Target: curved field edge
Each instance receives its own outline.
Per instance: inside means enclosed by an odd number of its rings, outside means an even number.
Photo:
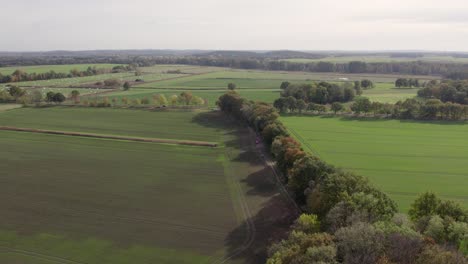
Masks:
[[[389,120],[364,120],[330,117],[312,117],[290,116],[292,117],[280,117],[293,136],[301,142],[308,151],[335,165],[366,176],[373,182],[397,201],[401,211],[407,211],[411,202],[415,199],[418,194],[427,191],[434,191],[444,198],[457,200],[466,206],[468,199],[468,192],[466,188],[468,184],[468,141],[466,137],[468,130],[468,123],[426,122],[420,122]]]
[[[11,259],[22,261],[28,260],[35,261],[30,263],[37,263],[38,260],[45,263],[84,264],[98,260],[102,263],[124,264],[131,263],[209,263],[209,257],[186,250],[143,246],[134,246],[123,248],[110,241],[96,238],[90,238],[79,240],[72,240],[63,236],[47,233],[43,233],[26,236],[20,236],[13,232],[0,230],[0,259],[4,261]],[[32,251],[24,250],[24,248],[33,249]],[[15,246],[7,246],[13,244]],[[106,252],[105,256],[102,252]],[[7,255],[8,259],[4,256]]]

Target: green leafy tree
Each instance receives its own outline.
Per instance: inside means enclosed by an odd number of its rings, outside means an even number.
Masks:
[[[285,81],[281,83],[280,88],[281,89],[283,90],[289,87],[290,86],[290,82],[286,81]]]
[[[79,103],[79,99],[80,93],[78,90],[73,90],[70,95],[70,97],[76,105],[76,103]]]
[[[130,90],[131,86],[131,85],[127,80],[123,85],[123,89],[126,91]]]
[[[22,96],[26,94],[26,91],[23,89],[17,86],[11,86],[8,90],[9,94],[16,99],[17,99]]]
[[[52,101],[58,104],[59,104],[65,101],[66,99],[66,97],[61,93],[55,93],[53,96]]]
[[[354,103],[350,106],[351,110],[357,114],[364,113],[368,113],[371,109],[372,102],[367,98],[365,97],[359,97],[357,98],[356,98]]]
[[[299,99],[298,101],[297,99],[296,105],[299,112],[299,113],[303,113],[301,112],[306,109],[307,105],[305,101],[301,99]]]
[[[229,90],[235,90],[237,86],[236,85],[235,83],[229,83],[227,87],[228,87]]]
[[[334,102],[331,106],[331,110],[336,114],[344,109],[344,108],[343,104],[342,104],[338,102]]]
[[[409,211],[409,215],[413,221],[416,221],[425,216],[432,216],[436,214],[441,201],[436,195],[435,193],[431,192],[427,192],[422,194],[411,204]]]
[[[384,246],[384,233],[368,223],[358,223],[349,227],[341,228],[335,234],[337,242],[338,250],[337,256],[345,261],[342,262],[349,264],[375,264],[383,256],[385,247]]]

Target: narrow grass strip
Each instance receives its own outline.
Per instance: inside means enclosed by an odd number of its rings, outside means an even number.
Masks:
[[[183,145],[196,146],[213,147],[217,147],[218,143],[200,141],[182,140],[167,139],[153,138],[133,137],[123,136],[109,135],[89,133],[75,132],[62,131],[48,130],[25,128],[12,127],[4,126],[0,126],[0,130],[10,131],[27,132],[47,134],[60,135],[72,136],[85,137],[105,139],[124,140],[130,141],[145,142],[159,143],[172,144]]]

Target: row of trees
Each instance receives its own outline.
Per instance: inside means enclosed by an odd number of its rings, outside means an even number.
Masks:
[[[384,193],[372,186],[367,179],[359,175],[341,170],[304,151],[299,142],[289,135],[286,129],[278,119],[279,115],[274,108],[265,103],[247,101],[234,92],[229,92],[219,98],[218,105],[223,112],[247,123],[261,133],[275,160],[278,168],[285,176],[285,183],[297,202],[307,213],[297,219],[288,238],[272,246],[269,252],[268,264],[331,263],[373,264],[378,263],[414,263],[419,264],[466,263],[466,259],[456,249],[468,253],[467,245],[468,233],[468,212],[455,202],[430,199],[432,194],[424,194],[412,205],[409,218],[398,213],[396,203]]]
[[[0,103],[9,103],[13,102],[25,104],[39,103],[44,101],[48,103],[55,103],[59,104],[65,101],[66,97],[62,93],[50,91],[46,93],[45,98],[41,91],[37,89],[31,90],[33,91],[28,92],[24,89],[16,86],[11,86],[4,90],[0,91]],[[79,96],[79,91],[73,90],[69,96],[74,100],[78,100]]]
[[[365,97],[357,97],[351,105],[347,106],[339,102],[334,102],[329,105],[324,105],[313,103],[307,103],[301,99],[298,100],[294,97],[291,96],[287,97],[282,97],[274,101],[273,106],[281,113],[312,113],[323,114],[332,111],[335,115],[339,112],[357,115],[366,115],[371,114],[375,117],[382,116],[389,118],[402,119],[435,120],[461,120],[468,119],[468,106],[449,102],[445,103],[437,99],[431,99],[423,101],[412,99],[408,99],[404,101],[399,101],[394,104],[389,103],[373,102]]]
[[[425,88],[418,90],[418,96],[424,98],[434,98],[439,99],[443,102],[450,102],[462,104],[468,104],[468,80],[458,81],[445,80],[441,82],[432,81],[427,84]]]
[[[326,82],[313,83],[309,84],[290,84],[284,81],[280,88],[282,88],[281,97],[274,104],[279,106],[278,108],[288,107],[286,102],[287,98],[291,97],[299,101],[307,103],[326,104],[336,102],[345,102],[352,101],[356,94],[360,94],[361,92],[360,86],[354,86],[350,83],[346,83],[339,85]]]
[[[135,70],[137,66],[127,65],[123,65],[119,66],[115,66],[113,69],[99,68],[89,66],[86,70],[82,71],[76,69],[72,69],[69,73],[57,72],[52,70],[48,72],[40,73],[28,73],[20,69],[15,70],[12,74],[6,75],[2,75],[0,72],[0,83],[9,83],[29,81],[47,80],[80,77],[90,76],[108,73],[114,73],[126,71]]]
[[[193,95],[189,92],[183,92],[178,95],[172,95],[168,98],[163,94],[156,94],[151,97],[136,98],[132,98],[124,97],[120,98],[114,97],[110,99],[107,97],[101,97],[93,99],[85,99],[81,101],[82,105],[93,107],[101,107],[124,106],[156,106],[160,107],[175,106],[197,106],[206,105],[207,103],[203,98]],[[74,103],[81,103],[79,101]]]
[[[410,88],[414,87],[418,88],[421,87],[420,81],[418,79],[408,78],[410,79],[404,78],[398,78],[395,82],[395,87],[400,88]]]

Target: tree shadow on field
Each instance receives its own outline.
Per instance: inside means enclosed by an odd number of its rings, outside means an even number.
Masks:
[[[246,183],[249,188],[247,192],[248,195],[255,195],[264,197],[268,197],[273,196],[278,192],[278,188],[276,180],[272,177],[267,177],[265,176],[271,174],[271,169],[265,166],[264,168],[248,175],[245,179],[241,180],[241,182]]]
[[[220,130],[230,130],[236,127],[237,125],[233,120],[222,112],[220,111],[210,111],[208,112],[201,112],[197,114],[192,118],[192,122],[207,127],[212,128],[216,128]]]
[[[280,191],[276,177],[271,168],[267,166],[258,152],[258,147],[255,143],[255,135],[249,128],[220,112],[204,112],[195,116],[192,121],[204,126],[218,128],[228,136],[226,144],[230,162],[244,164],[240,167],[248,168],[246,174],[240,175],[236,178],[242,186],[242,190],[245,201],[243,205],[247,205],[251,214],[228,234],[224,241],[226,252],[224,257],[236,260],[241,263],[252,264],[265,263],[267,256],[267,249],[274,243],[286,237],[290,226],[297,217],[297,207]],[[243,173],[241,170],[233,173]]]
[[[255,166],[264,165],[264,161],[259,158],[257,153],[256,153],[251,150],[246,150],[239,153],[236,158],[235,158],[231,161],[240,162],[248,162],[251,166]],[[233,146],[235,143],[238,147],[239,145],[238,140],[233,140]]]
[[[287,237],[289,227],[297,216],[291,209],[290,205],[280,195],[276,195],[268,200],[264,205],[262,209],[253,216],[245,221],[240,225],[229,233],[225,240],[225,244],[228,253],[225,255],[230,257],[234,260],[242,260],[242,263],[250,264],[265,263],[268,256],[268,248],[273,244],[278,242]]]

